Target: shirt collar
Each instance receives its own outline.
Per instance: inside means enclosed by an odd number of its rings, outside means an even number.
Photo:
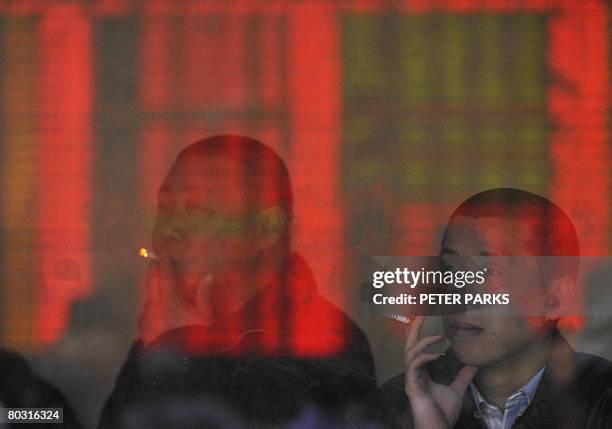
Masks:
[[[522,387],[512,393],[506,400],[506,409],[510,403],[524,397],[527,401],[527,406],[531,403],[544,373],[546,367],[543,367]],[[474,382],[471,382],[470,387],[476,405],[479,412],[484,408],[497,409],[497,407],[486,400],[477,387]],[[503,413],[504,410],[499,410]]]

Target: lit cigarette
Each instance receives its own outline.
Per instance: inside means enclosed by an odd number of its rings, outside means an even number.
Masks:
[[[406,317],[398,314],[392,313],[390,313],[385,315],[387,317],[397,321],[404,324],[409,324],[413,322],[414,321],[414,317]]]
[[[138,252],[141,257],[155,261],[158,261],[158,257],[152,252],[143,247],[141,248],[140,248]]]

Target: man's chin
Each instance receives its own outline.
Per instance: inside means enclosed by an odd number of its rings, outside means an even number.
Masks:
[[[474,344],[467,345],[465,344],[453,344],[452,347],[453,353],[459,361],[466,365],[477,366],[485,366],[496,359],[495,357],[490,355],[487,351],[486,347]]]

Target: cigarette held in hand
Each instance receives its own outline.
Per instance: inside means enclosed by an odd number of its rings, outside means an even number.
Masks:
[[[408,317],[404,316],[394,313],[390,313],[385,315],[387,317],[397,321],[404,324],[409,324],[413,322],[415,318],[413,317]]]
[[[138,250],[139,255],[144,258],[149,259],[153,261],[157,261],[159,260],[157,256],[153,252],[146,249],[146,248],[143,247]]]

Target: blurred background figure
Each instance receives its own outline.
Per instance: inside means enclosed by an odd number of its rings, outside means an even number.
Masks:
[[[207,138],[192,144],[181,152],[159,190],[158,214],[153,233],[153,253],[145,284],[145,300],[140,323],[140,341],[134,345],[118,379],[116,386],[103,411],[100,427],[114,428],[120,411],[134,402],[166,395],[195,396],[204,393],[221,398],[244,414],[250,422],[279,423],[295,417],[302,407],[311,403],[339,417],[349,406],[359,402],[376,388],[373,358],[368,341],[359,327],[343,312],[319,296],[312,274],[301,256],[290,251],[290,226],[292,215],[292,193],[288,172],[282,160],[270,149],[258,141],[246,137],[226,135]]]
[[[21,356],[0,348],[0,409],[9,408],[63,408],[63,423],[59,425],[54,423],[36,423],[37,427],[50,428],[59,426],[72,429],[80,429],[81,427],[72,408],[63,395],[55,386],[34,374],[28,364]],[[24,423],[6,424],[0,421],[0,427],[23,427]]]

